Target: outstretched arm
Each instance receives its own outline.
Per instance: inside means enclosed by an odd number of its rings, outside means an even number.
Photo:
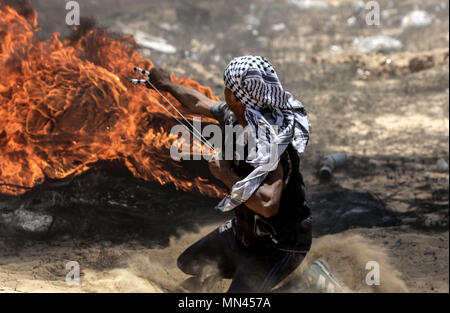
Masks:
[[[209,117],[213,117],[210,111],[211,107],[217,102],[205,96],[199,92],[191,88],[174,83],[171,81],[169,73],[164,70],[160,68],[153,68],[150,72],[150,76],[149,80],[157,89],[171,93],[181,104],[185,111],[189,113],[194,113],[203,115]]]

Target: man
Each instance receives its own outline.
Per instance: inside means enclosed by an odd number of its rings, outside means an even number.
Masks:
[[[238,124],[245,126],[249,126],[257,147],[256,156],[253,160],[244,159],[230,161],[214,158],[209,161],[209,168],[212,174],[226,185],[231,192],[217,205],[222,211],[235,210],[235,217],[185,250],[178,258],[178,266],[185,273],[199,277],[205,274],[203,270],[209,265],[214,264],[223,278],[233,278],[228,292],[268,292],[298,267],[311,247],[311,212],[306,202],[302,175],[299,170],[300,160],[299,155],[304,152],[309,139],[309,124],[304,106],[289,93],[284,91],[272,66],[265,58],[254,56],[245,56],[231,60],[224,73],[225,88],[224,93],[226,102],[216,102],[194,90],[171,82],[169,74],[155,67],[151,72],[150,80],[156,88],[169,92],[178,99],[186,111],[216,118],[222,126]]]

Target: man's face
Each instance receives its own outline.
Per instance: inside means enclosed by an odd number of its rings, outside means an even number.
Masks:
[[[235,115],[238,121],[242,126],[246,126],[247,124],[244,113],[245,112],[245,108],[240,100],[235,96],[231,90],[226,87],[225,86],[224,92],[225,100],[229,108]]]

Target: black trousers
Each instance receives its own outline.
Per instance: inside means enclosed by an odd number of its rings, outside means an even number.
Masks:
[[[297,268],[303,260],[306,253],[287,252],[276,249],[272,249],[263,251],[253,251],[246,247],[236,239],[233,228],[226,223],[210,233],[186,249],[178,258],[178,267],[187,274],[198,276],[202,275],[202,270],[209,265],[217,266],[220,276],[224,278],[232,278],[232,282],[229,288],[228,292],[233,293],[241,293],[268,292]]]

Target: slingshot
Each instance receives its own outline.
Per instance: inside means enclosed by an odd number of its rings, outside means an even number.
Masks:
[[[207,139],[205,139],[199,130],[193,126],[192,122],[185,118],[185,117],[159,90],[155,87],[153,83],[150,82],[150,72],[135,66],[134,70],[142,75],[144,79],[131,79],[130,82],[138,87],[142,90],[149,96],[150,96],[148,91],[141,86],[144,85],[148,88],[152,88],[173,108],[192,129],[191,129],[164,106],[158,102],[158,105],[162,108],[172,117],[178,122],[184,126],[193,136],[210,149],[214,151],[216,150],[211,143],[209,143]]]

